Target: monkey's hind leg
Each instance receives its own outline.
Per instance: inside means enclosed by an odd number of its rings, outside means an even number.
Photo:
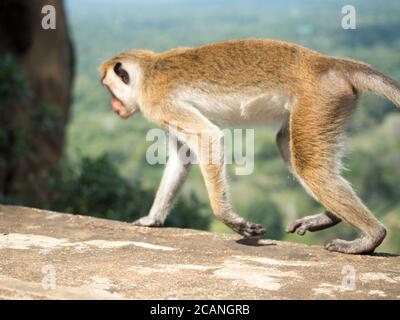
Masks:
[[[341,222],[341,219],[337,217],[327,210],[326,212],[319,214],[302,218],[295,221],[287,228],[287,232],[294,233],[297,229],[297,234],[302,236],[308,231],[312,232],[317,231],[323,230],[333,226]]]
[[[287,228],[287,232],[294,233],[297,229],[297,234],[302,236],[308,231],[312,232],[317,231],[324,230],[337,224],[342,221],[332,213],[327,211],[318,215],[308,216],[302,218],[295,221]],[[290,157],[290,137],[289,124],[288,120],[284,122],[282,127],[278,133],[276,138],[277,146],[282,158],[288,166],[291,171],[292,169]]]
[[[332,241],[326,245],[327,250],[353,254],[370,253],[383,241],[386,234],[386,229],[372,214],[356,195],[350,185],[340,174],[339,156],[340,152],[340,136],[344,129],[347,119],[355,105],[355,99],[350,96],[344,96],[333,99],[303,99],[292,111],[290,123],[291,162],[295,173],[304,187],[330,211],[362,232],[362,238],[352,241],[346,241],[338,239]]]

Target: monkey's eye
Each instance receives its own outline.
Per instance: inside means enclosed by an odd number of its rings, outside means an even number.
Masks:
[[[129,76],[126,70],[125,70],[121,67],[121,63],[118,62],[114,67],[114,71],[119,78],[126,84],[129,84]]]

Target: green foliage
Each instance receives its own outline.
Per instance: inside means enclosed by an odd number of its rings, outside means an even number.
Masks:
[[[0,117],[0,167],[13,166],[24,158],[33,158],[35,155],[35,148],[33,144],[33,140],[39,131],[45,134],[54,134],[54,129],[58,127],[62,118],[58,107],[47,102],[43,102],[35,106],[28,104],[29,99],[34,95],[20,65],[15,57],[10,54],[6,54],[0,58],[0,103],[1,101]],[[23,119],[29,119],[25,122]]]
[[[53,132],[55,128],[59,127],[61,120],[62,122],[62,117],[60,109],[55,105],[47,102],[43,102],[31,110],[29,110],[29,116],[35,124],[41,131],[45,133],[49,133]]]
[[[0,169],[7,167],[5,166],[15,164],[19,157],[26,154],[25,152],[28,147],[28,139],[27,128],[16,127],[14,121],[15,117],[9,115],[14,115],[14,111],[15,103],[22,103],[30,97],[31,93],[28,83],[17,61],[13,55],[9,54],[6,54],[0,58]]]
[[[4,105],[4,106],[8,105],[12,102],[18,102],[23,101],[29,97],[31,93],[29,89],[29,86],[21,69],[17,61],[13,55],[9,54],[5,54],[4,56],[0,58],[0,93],[1,101]]]
[[[384,123],[375,129],[359,135],[352,142],[347,163],[349,171],[345,173],[354,184],[361,197],[366,201],[368,205],[376,208],[379,212],[386,211],[392,207],[397,205],[400,198],[400,172],[398,164],[400,163],[400,140],[398,139],[400,130],[400,114],[393,114],[385,119]]]
[[[262,225],[267,228],[267,232],[265,236],[270,239],[280,239],[284,236],[283,215],[275,203],[271,199],[265,198],[256,202],[251,202],[246,208],[246,217],[249,221],[261,224]]]
[[[45,206],[49,209],[74,213],[85,214],[103,218],[132,222],[137,219],[148,214],[156,190],[145,188],[139,179],[129,181],[120,174],[116,166],[106,154],[96,159],[84,158],[76,166],[65,164],[54,169],[47,175],[48,189],[52,191],[53,201]],[[207,229],[210,222],[210,217],[204,214],[204,204],[193,194],[188,197],[181,196],[174,207],[170,217],[167,222],[167,226],[190,227],[200,229]],[[39,202],[37,205],[44,207]]]
[[[257,160],[260,161],[266,161],[279,157],[279,155],[277,147],[275,135],[271,135],[256,135],[257,143],[255,146],[255,152],[257,155]]]
[[[120,175],[117,169],[112,163],[107,156],[103,156],[96,159],[83,158],[78,166],[78,170],[73,170],[69,168],[65,168],[66,172],[61,172],[61,176],[58,177],[52,182],[56,195],[54,202],[51,206],[54,209],[77,213],[94,215],[94,216],[127,221],[131,221],[147,213],[151,199],[149,192],[143,189],[139,181],[129,182]]]
[[[179,197],[169,216],[166,221],[165,226],[170,227],[175,227],[188,228],[208,230],[212,219],[210,209],[192,192],[186,197]]]

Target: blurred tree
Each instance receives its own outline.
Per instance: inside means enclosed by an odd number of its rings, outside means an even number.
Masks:
[[[14,0],[1,0],[0,5],[0,192],[7,197],[17,198],[21,200],[39,198],[46,202],[49,196],[45,189],[40,187],[44,183],[45,175],[39,174],[44,170],[58,161],[62,154],[64,142],[65,131],[71,99],[71,89],[74,63],[73,52],[65,16],[62,0],[38,0],[34,1]],[[52,5],[56,10],[56,29],[43,30],[41,21],[44,16],[41,12],[44,5]],[[35,176],[34,187],[27,182]]]

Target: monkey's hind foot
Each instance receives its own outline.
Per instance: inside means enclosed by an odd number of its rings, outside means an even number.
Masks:
[[[294,233],[297,229],[297,234],[302,236],[308,231],[312,232],[322,230],[333,226],[340,222],[341,220],[328,211],[324,213],[315,215],[302,218],[297,220],[290,225],[287,229],[287,233]]]
[[[266,230],[262,225],[248,222],[244,222],[232,227],[232,229],[238,233],[246,238],[259,237],[266,233]]]
[[[350,254],[365,254],[372,253],[382,242],[385,237],[387,232],[385,228],[381,227],[377,234],[373,237],[369,236],[365,236],[359,239],[351,241],[347,241],[339,239],[335,239],[328,243],[325,247],[328,251],[338,252]]]
[[[363,254],[372,253],[376,247],[372,240],[367,238],[363,238],[352,241],[347,241],[339,239],[335,239],[328,243],[325,247],[328,251],[344,253],[351,254]]]
[[[162,226],[162,222],[159,220],[151,216],[145,216],[141,218],[131,223],[136,226],[153,227],[160,227]]]

